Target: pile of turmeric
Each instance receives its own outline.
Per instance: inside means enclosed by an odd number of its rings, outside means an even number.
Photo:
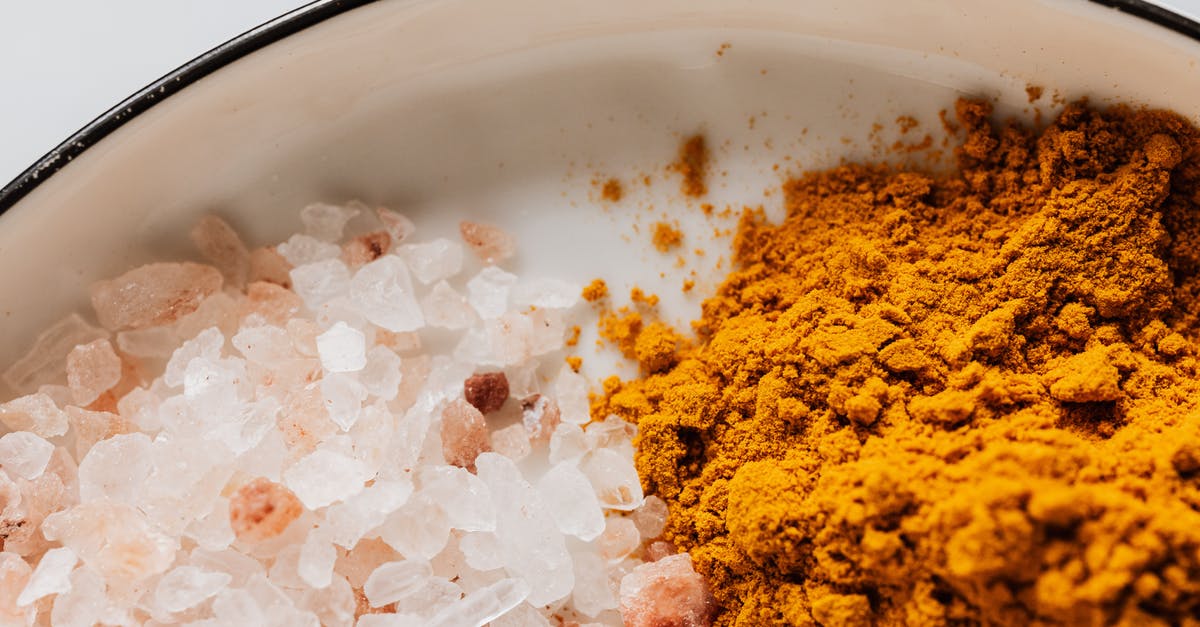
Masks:
[[[787,219],[775,225],[753,210],[743,215],[733,248],[735,269],[703,304],[694,342],[681,340],[655,324],[638,324],[626,341],[630,354],[646,353],[639,379],[609,381],[592,408],[597,415],[615,413],[639,425],[637,465],[647,491],[665,498],[671,508],[666,535],[707,576],[720,607],[717,625],[1141,625],[1200,624],[1200,257],[1200,133],[1181,117],[1165,112],[1070,105],[1042,131],[994,119],[987,103],[960,101],[956,172],[937,175],[879,165],[850,165],[800,176],[785,183]]]

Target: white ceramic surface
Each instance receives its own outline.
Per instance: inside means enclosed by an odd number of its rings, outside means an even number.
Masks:
[[[682,0],[585,2],[580,0],[438,1],[385,0],[338,16],[232,64],[164,101],[105,138],[0,217],[0,365],[26,350],[34,331],[86,302],[86,284],[151,259],[187,255],[186,230],[204,212],[218,211],[259,244],[278,239],[297,229],[296,211],[308,201],[358,198],[403,210],[427,233],[449,233],[462,216],[493,221],[517,233],[522,248],[516,270],[577,280],[605,277],[619,294],[635,283],[663,295],[669,319],[687,321],[722,272],[713,270],[726,243],[711,243],[696,203],[680,199],[677,181],[665,172],[682,134],[703,130],[715,146],[711,203],[761,204],[778,214],[776,162],[798,170],[869,156],[871,124],[885,124],[884,139],[893,139],[897,115],[912,114],[938,139],[937,113],[963,93],[994,98],[1003,114],[1029,115],[1025,85],[1038,83],[1068,99],[1088,95],[1096,102],[1124,101],[1171,107],[1200,122],[1197,82],[1200,42],[1081,0],[953,1],[810,3],[791,0]],[[689,248],[704,247],[705,256],[687,255],[687,267],[700,271],[695,296],[683,297],[674,256],[652,250],[646,227],[663,214],[683,222]],[[631,192],[617,207],[600,204],[592,179],[612,175],[624,180]],[[641,174],[652,175],[652,185],[631,184]]]

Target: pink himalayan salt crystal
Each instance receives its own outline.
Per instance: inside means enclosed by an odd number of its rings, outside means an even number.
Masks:
[[[475,472],[475,460],[482,453],[492,450],[487,426],[482,413],[464,400],[458,399],[446,406],[442,413],[441,433],[443,453],[447,463]]]
[[[175,263],[150,263],[127,272],[119,277],[94,283],[91,289],[91,299],[99,320],[104,327],[115,330],[168,324],[197,309],[205,298],[221,289],[222,274],[214,267],[189,262]]]
[[[59,542],[73,551],[91,568],[102,574],[110,586],[134,588],[143,580],[167,570],[173,562],[179,546],[177,540],[167,536],[150,524],[145,515],[135,507],[122,503],[95,501],[80,504],[47,516],[42,526],[42,531],[46,539]]]
[[[206,215],[194,226],[190,234],[191,240],[203,257],[217,268],[229,284],[240,289],[245,286],[250,268],[250,254],[237,232],[225,221],[216,215]]]
[[[375,332],[375,343],[386,347],[398,354],[417,352],[422,347],[419,333],[415,332],[395,332],[380,328]]]
[[[535,445],[548,445],[552,435],[561,422],[561,412],[554,400],[537,394],[525,398],[521,401],[522,411],[522,422],[528,434],[530,441]]]
[[[388,231],[376,231],[355,237],[343,245],[341,257],[344,263],[351,268],[356,268],[375,260],[390,250],[392,238]]]
[[[33,615],[36,608],[32,605],[18,608],[17,599],[26,586],[33,570],[28,563],[18,555],[7,551],[0,553],[0,625],[25,625],[33,623]]]
[[[100,339],[74,348],[67,357],[67,372],[68,386],[71,390],[74,400],[78,405],[85,406],[96,400],[101,394],[115,386],[121,379],[122,367],[121,360],[108,340]]]
[[[486,263],[493,264],[506,260],[515,254],[516,246],[515,241],[512,236],[495,226],[463,220],[460,224],[460,233],[464,241],[479,258]]]
[[[303,506],[294,493],[285,486],[260,477],[253,480],[239,488],[230,499],[229,509],[231,526],[236,537],[240,540],[248,542],[257,542],[278,536],[303,512]]]
[[[21,492],[20,501],[20,524],[15,526],[0,523],[5,527],[3,550],[25,556],[37,555],[51,547],[39,531],[43,521],[49,515],[64,508],[72,497],[60,476],[49,469],[33,481],[16,480]],[[5,522],[12,522],[11,518],[4,516]]]
[[[529,438],[523,425],[519,424],[514,424],[502,429],[497,430],[492,433],[492,444],[495,451],[515,461],[519,461],[530,455],[532,451]]]
[[[257,281],[247,285],[246,298],[240,305],[240,316],[244,317],[252,314],[256,314],[263,317],[266,322],[272,325],[282,327],[303,308],[303,301],[292,291],[273,283],[265,281]]]
[[[607,518],[605,527],[603,532],[595,542],[602,558],[612,561],[621,559],[635,552],[640,544],[640,535],[635,524],[629,518],[613,516]]]
[[[45,438],[63,435],[67,432],[68,424],[67,415],[56,405],[51,397],[44,393],[40,392],[17,398],[0,405],[0,421],[12,431],[29,431]]]
[[[625,625],[629,627],[659,627],[669,625],[675,627],[704,627],[711,625],[716,609],[714,600],[703,577],[693,570],[690,555],[678,554],[638,566],[620,581],[620,612]]]
[[[72,406],[68,406],[65,411],[72,431],[75,435],[75,449],[77,458],[82,459],[95,443],[117,435],[133,433],[137,428],[131,421],[119,414],[105,411],[92,411]]]
[[[338,427],[331,419],[320,390],[319,382],[307,385],[303,390],[294,393],[288,397],[283,410],[279,414],[276,420],[277,426],[283,434],[286,446],[299,456],[312,452],[318,445],[338,432]]]
[[[657,561],[678,553],[678,549],[673,543],[666,541],[657,541],[652,543],[646,548],[645,555],[646,561]]]
[[[372,572],[385,563],[401,560],[403,556],[380,538],[361,539],[349,552],[341,553],[335,562],[334,571],[338,574],[344,576],[353,588],[361,589]]]
[[[64,373],[65,358],[75,346],[108,336],[107,332],[88,323],[78,313],[72,313],[54,324],[38,335],[30,351],[6,370],[3,375],[4,382],[20,393],[32,393],[41,386],[61,381]]]
[[[403,241],[415,231],[415,226],[411,220],[402,214],[379,207],[376,211],[376,215],[389,234],[393,243],[399,243]]]
[[[255,249],[249,256],[249,268],[248,281],[252,283],[261,281],[275,284],[285,288],[291,288],[290,272],[293,266],[272,246]]]

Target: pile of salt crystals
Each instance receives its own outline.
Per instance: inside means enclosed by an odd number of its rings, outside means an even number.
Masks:
[[[390,211],[313,204],[300,212],[306,231],[275,247],[249,251],[224,221],[206,217],[192,237],[211,264],[154,263],[92,287],[99,328],[74,314],[40,335],[32,352],[4,373],[7,385],[27,394],[0,406],[0,420],[12,431],[0,439],[0,624],[130,624],[399,626],[403,625],[706,624],[713,600],[688,559],[659,540],[667,512],[663,501],[644,497],[632,463],[632,427],[614,417],[589,424],[587,382],[563,364],[564,335],[581,290],[558,280],[523,280],[495,266],[514,254],[512,238],[494,227],[463,222],[462,237],[479,259],[465,259],[461,244],[444,238],[408,244],[412,222]],[[377,230],[339,244],[348,220],[378,218]],[[459,288],[465,264],[479,269]]]

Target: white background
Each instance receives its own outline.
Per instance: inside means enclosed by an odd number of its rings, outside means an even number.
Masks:
[[[152,81],[221,42],[303,4],[306,0],[0,0],[0,186],[15,177],[35,160],[99,114]],[[1159,4],[1188,15],[1200,16],[1200,0],[1158,0]]]

